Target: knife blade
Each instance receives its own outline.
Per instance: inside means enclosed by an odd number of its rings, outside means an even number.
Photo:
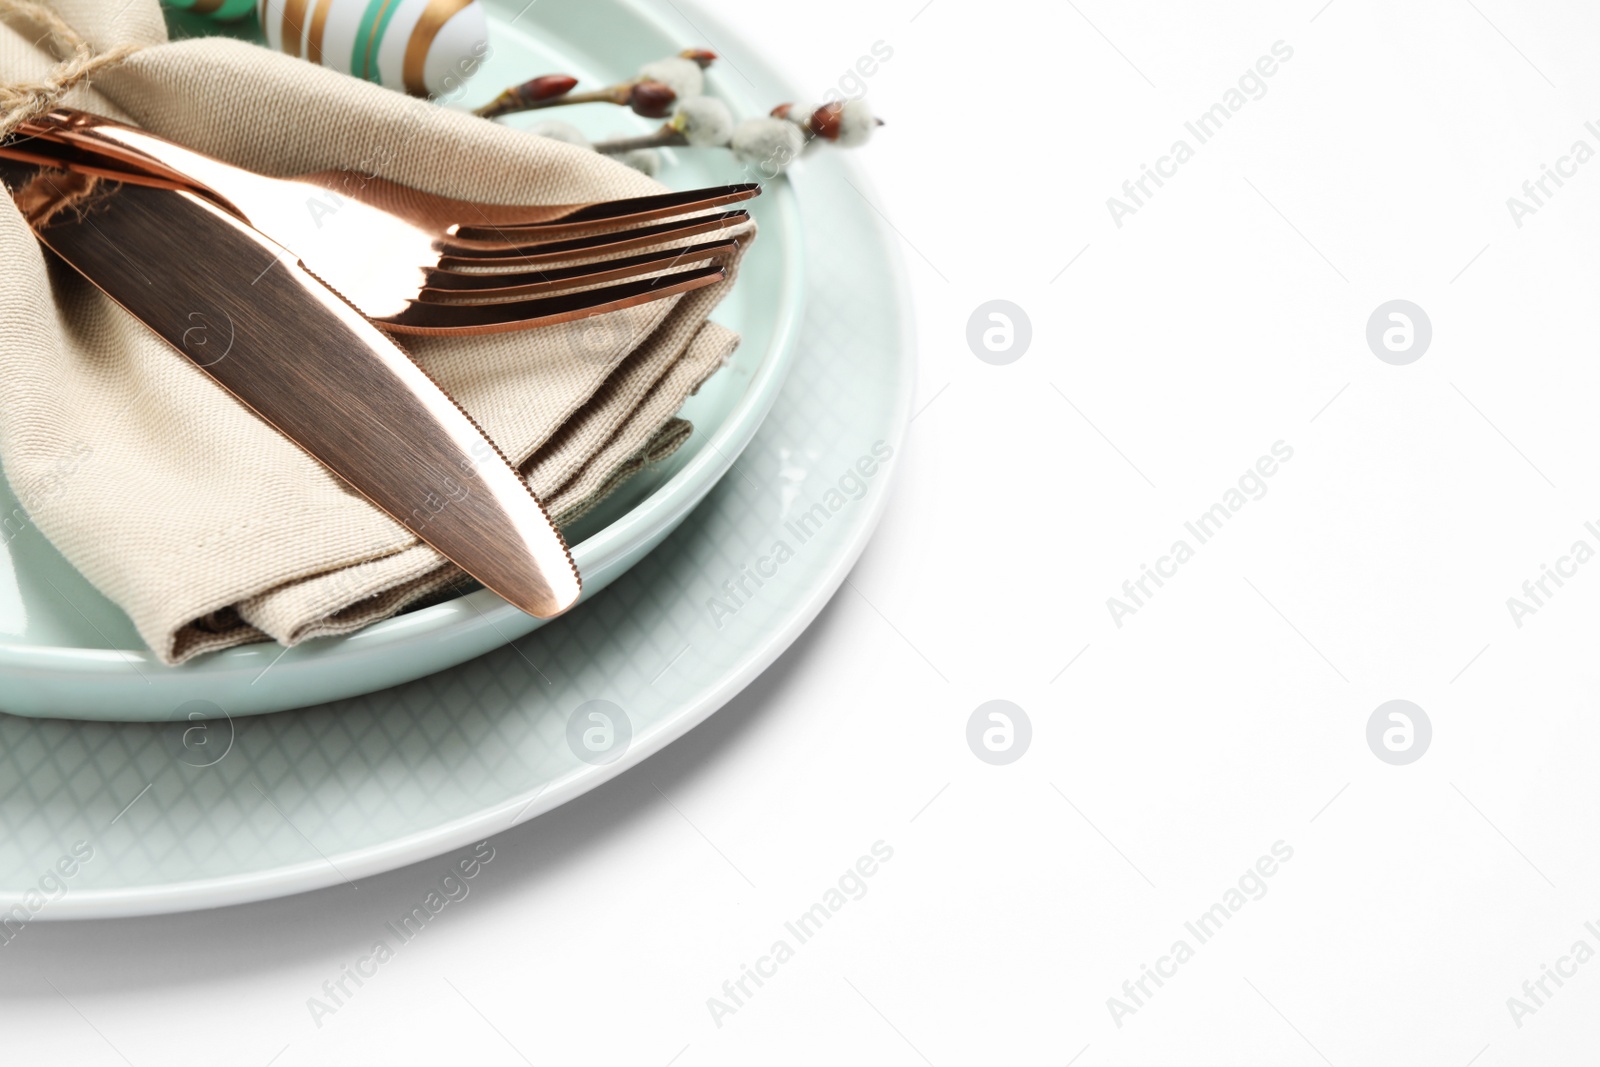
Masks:
[[[581,591],[581,580],[562,536],[520,475],[470,417],[392,340],[301,265],[295,256],[208,200],[184,191],[141,186],[88,175],[4,163],[0,174],[41,242],[275,429],[473,578],[528,614],[547,619],[573,606]],[[233,342],[221,357],[195,339],[197,317],[214,327],[226,318]]]

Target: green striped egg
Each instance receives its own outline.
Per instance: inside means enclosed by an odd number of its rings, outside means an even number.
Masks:
[[[168,7],[197,14],[204,14],[221,21],[233,21],[244,18],[257,6],[257,0],[163,0]]]
[[[394,89],[421,96],[452,94],[475,71],[488,49],[487,17],[479,0],[256,0],[262,28],[270,47]]]

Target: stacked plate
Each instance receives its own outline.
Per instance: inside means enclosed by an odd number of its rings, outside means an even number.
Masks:
[[[753,204],[762,231],[716,319],[744,335],[739,353],[684,409],[697,431],[677,456],[632,480],[569,534],[590,602],[544,627],[484,591],[399,616],[342,639],[239,648],[169,669],[144,650],[128,620],[25,524],[0,539],[0,710],[0,886],[0,909],[38,899],[38,879],[78,845],[94,849],[62,894],[36,909],[38,918],[135,914],[213,906],[309,889],[419,860],[493,834],[583,792],[683,734],[742,688],[793,640],[837,588],[874,526],[900,453],[912,387],[909,325],[896,258],[840,153],[818,151]],[[767,65],[708,17],[667,19],[625,0],[543,8],[537,21],[510,1],[487,3],[493,51],[473,85],[483,93],[542,71],[564,70],[593,85],[626,76],[616,57],[649,58],[708,43],[741,75],[710,80],[738,115],[760,114],[790,95]],[[680,151],[663,175],[682,188],[740,180],[724,153]],[[0,516],[18,507],[0,481]]]

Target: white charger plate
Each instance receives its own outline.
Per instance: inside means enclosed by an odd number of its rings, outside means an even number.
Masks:
[[[208,655],[177,668],[164,666],[144,645],[126,615],[85,580],[25,518],[8,486],[0,482],[0,711],[29,716],[131,722],[258,714],[338,700],[407,682],[483,654],[543,625],[486,590],[398,616],[344,637],[315,640],[288,650],[267,642]],[[739,281],[712,316],[744,337],[735,358],[692,398],[683,411],[697,432],[673,457],[636,477],[567,532],[588,597],[600,591],[660,543],[727,472],[752,437],[783,385],[798,331],[804,290],[803,242],[793,188],[779,180],[748,205],[762,232],[742,262]],[[634,0],[600,0],[526,7],[526,0],[485,0],[493,49],[461,103],[473,106],[535,73],[565,71],[594,87],[630,77],[641,63],[682,50],[691,28]],[[776,102],[778,81],[759,58],[750,56],[711,71],[707,86],[741,115],[762,115]],[[662,175],[676,189],[750,181],[724,151],[676,151]],[[595,135],[644,132],[658,124],[603,105],[592,105],[566,117]],[[509,119],[511,125],[527,125],[549,113]],[[192,16],[185,25],[217,28]]]
[[[821,150],[801,164],[807,224],[808,306],[795,365],[780,398],[733,471],[659,548],[602,594],[562,621],[467,664],[391,690],[318,708],[205,724],[105,723],[0,718],[0,912],[21,901],[35,919],[129,916],[229,905],[328,886],[426,859],[492,836],[575,797],[646,758],[702,721],[751,681],[795,639],[842,583],[884,509],[909,418],[914,384],[912,322],[891,238],[857,188],[871,190],[838,151]],[[613,740],[599,764],[582,735],[609,722]],[[51,872],[76,847],[93,855],[66,879]],[[709,20],[720,48],[738,48],[733,35]]]

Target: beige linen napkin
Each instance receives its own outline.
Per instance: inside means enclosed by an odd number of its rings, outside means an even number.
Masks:
[[[271,638],[286,644],[357,629],[461,582],[461,573],[262,422],[76,274],[44,253],[8,199],[0,196],[0,465],[33,522],[80,571],[129,614],[153,651],[174,665],[205,651]],[[282,176],[347,166],[444,194],[499,203],[566,203],[649,194],[660,184],[594,153],[506,128],[238,41],[210,38],[167,43],[157,0],[56,0],[54,7],[98,50],[129,43],[149,46],[69,93],[62,102],[129,121],[244,167]],[[559,523],[577,517],[641,464],[670,455],[690,430],[675,414],[684,401],[733,352],[738,337],[706,319],[733,280],[734,262],[727,281],[674,299],[536,331],[457,339],[408,337],[403,343],[521,469]],[[48,73],[55,60],[27,29],[0,25],[0,83],[30,82]]]

